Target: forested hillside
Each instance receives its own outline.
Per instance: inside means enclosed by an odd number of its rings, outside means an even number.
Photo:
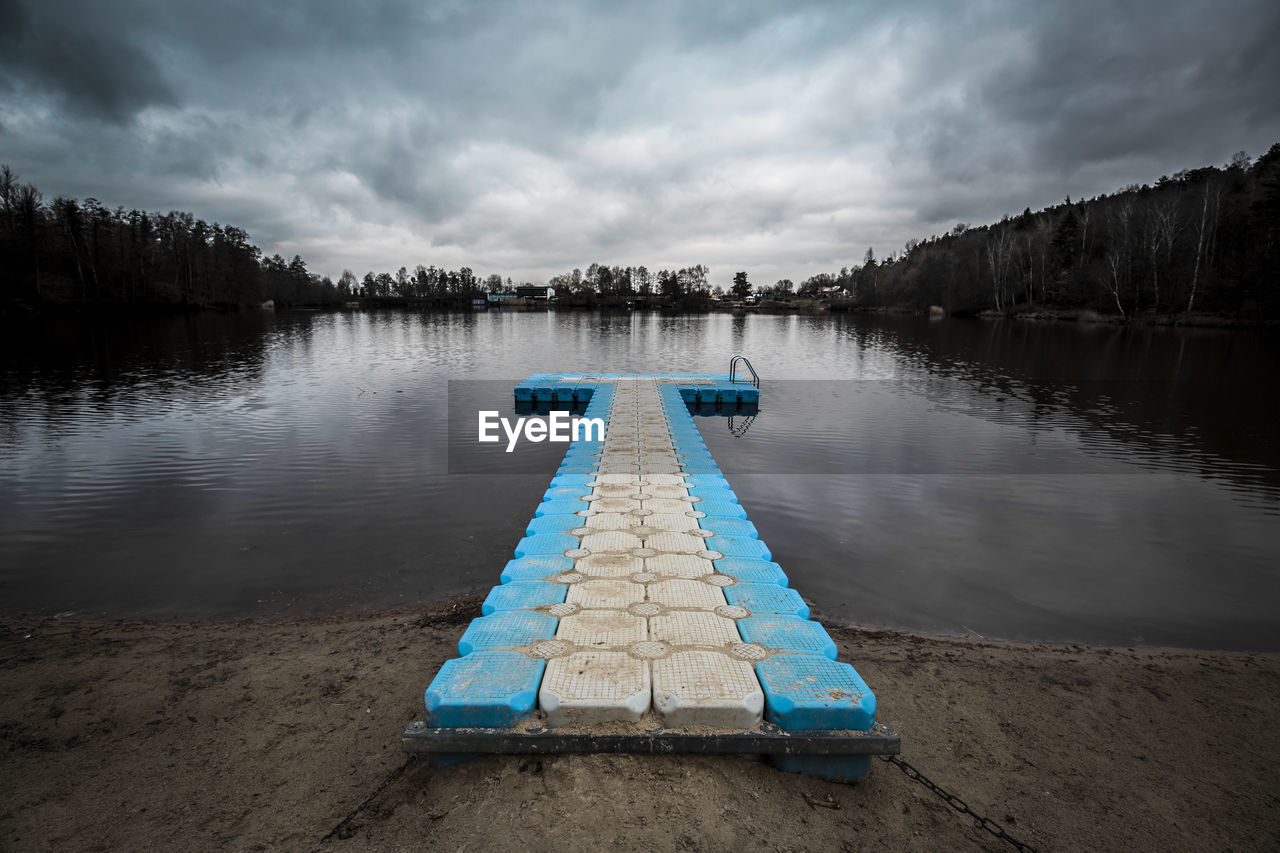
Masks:
[[[240,227],[206,222],[186,212],[153,213],[120,207],[111,210],[92,197],[83,201],[58,196],[48,203],[35,185],[21,182],[7,165],[0,172],[0,300],[32,303],[157,304],[204,306],[258,304],[270,298],[284,304],[332,303],[345,297],[331,280],[310,274],[303,259],[295,255],[290,262],[277,255],[265,258]]]
[[[958,224],[947,234],[909,243],[902,250],[879,262],[869,249],[862,265],[806,280],[799,291],[812,293],[824,286],[839,285],[849,290],[858,306],[942,307],[953,313],[1012,312],[1034,309],[1086,309],[1131,318],[1154,314],[1203,313],[1247,319],[1277,319],[1280,315],[1277,275],[1280,260],[1280,142],[1254,163],[1242,153],[1225,166],[1193,169],[1160,178],[1154,185],[1129,186],[1111,195],[1064,203],[1035,212],[1029,209],[991,225],[976,227]]]

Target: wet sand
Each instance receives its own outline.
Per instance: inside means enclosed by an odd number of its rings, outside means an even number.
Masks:
[[[0,849],[7,850],[570,850],[1010,850],[890,764],[875,759],[870,775],[853,786],[782,773],[754,757],[628,756],[487,757],[442,770],[414,761],[336,835],[325,837],[403,764],[398,736],[406,723],[422,717],[421,693],[479,608],[477,598],[423,608],[309,620],[184,623],[4,620],[0,625],[0,654],[4,675],[0,720],[5,756],[0,773]],[[1273,782],[1280,762],[1280,655],[1020,644],[938,638],[828,626],[842,653],[878,693],[879,718],[901,732],[905,759],[1022,841],[1041,849],[1255,850],[1280,848],[1280,797]]]

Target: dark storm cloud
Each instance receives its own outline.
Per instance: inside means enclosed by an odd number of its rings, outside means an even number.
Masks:
[[[156,62],[125,32],[117,32],[120,22],[105,28],[91,16],[59,13],[52,4],[35,3],[27,5],[11,0],[5,0],[0,6],[0,84],[8,97],[21,96],[25,88],[54,95],[74,114],[115,122],[125,121],[142,108],[153,105],[173,105],[175,98]]]
[[[1001,68],[982,93],[999,125],[1015,129],[1039,164],[1046,167],[1135,156],[1184,147],[1188,140],[1207,141],[1216,137],[1215,127],[1272,122],[1280,112],[1280,51],[1275,50],[1280,30],[1280,5],[1239,3],[1180,4],[1162,3],[1081,3],[1056,7],[1054,14],[1029,36],[1026,56]]]
[[[750,263],[756,280],[794,277],[857,262],[870,244],[883,256],[906,240],[1074,196],[1090,195],[1228,157],[1242,147],[1257,155],[1280,136],[1280,107],[1271,81],[1280,77],[1277,12],[1270,3],[1167,4],[907,3],[879,10],[838,3],[612,4],[430,3],[26,3],[0,2],[0,157],[51,194],[96,195],[109,204],[191,209],[204,218],[241,224],[270,251],[301,252],[315,270],[384,269],[420,261],[534,278],[597,260],[658,266],[708,263],[717,282]]]

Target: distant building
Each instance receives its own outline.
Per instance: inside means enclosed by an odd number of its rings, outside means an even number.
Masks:
[[[836,286],[831,286],[827,287],[820,287],[817,293],[821,296],[836,298],[842,298],[848,296],[848,292],[844,287]]]
[[[546,301],[553,298],[555,293],[554,288],[545,286],[521,286],[516,288],[514,292],[488,293],[487,298],[490,304],[519,301],[521,303],[526,303],[534,301]]]

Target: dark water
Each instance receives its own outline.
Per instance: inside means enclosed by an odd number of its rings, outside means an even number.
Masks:
[[[794,585],[832,619],[926,631],[1007,638],[1274,650],[1280,647],[1280,473],[1275,386],[1280,354],[1274,339],[1245,332],[1148,330],[952,320],[560,314],[283,313],[155,318],[87,324],[67,320],[5,329],[0,372],[0,609],[7,613],[224,617],[403,605],[491,586],[558,462],[563,446],[527,446],[514,457],[458,438],[479,407],[511,412],[512,381],[537,371],[724,372],[730,354],[745,352],[763,376],[761,413],[753,420],[701,419],[706,440]]]

